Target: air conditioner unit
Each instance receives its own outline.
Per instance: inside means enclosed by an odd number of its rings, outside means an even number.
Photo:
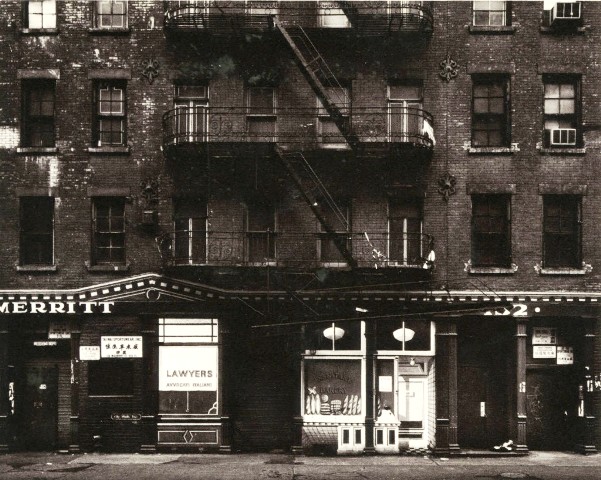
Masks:
[[[558,2],[551,8],[551,15],[550,19],[551,25],[558,24],[564,24],[569,23],[580,20],[581,14],[581,2]]]
[[[558,129],[552,129],[550,137],[550,144],[553,146],[572,146],[576,145],[576,129],[570,128],[560,128]]]

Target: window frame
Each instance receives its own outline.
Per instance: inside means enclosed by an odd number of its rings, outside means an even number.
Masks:
[[[96,196],[98,197],[92,197],[92,223],[91,227],[92,237],[91,265],[95,266],[108,265],[126,265],[126,255],[127,251],[126,246],[126,220],[125,197]],[[107,219],[109,226],[109,230],[105,232],[98,230],[98,210],[99,206],[108,207],[108,212]],[[99,239],[101,235],[107,235],[109,240],[109,246],[99,246]],[[113,230],[112,221],[120,219],[122,228]],[[112,251],[122,250],[122,259],[114,258]],[[99,249],[107,250],[110,253],[107,259],[104,255],[99,255]],[[122,241],[113,246],[113,240],[117,240],[119,236],[122,237]],[[113,209],[118,209],[117,213],[121,213],[121,215],[112,215]]]
[[[179,197],[173,199],[173,220],[172,257],[175,265],[204,265],[208,263],[209,259],[209,238],[208,203],[205,199],[199,198],[189,198]],[[180,260],[176,254],[178,250],[177,245],[179,240],[183,241],[186,240],[187,245],[188,255]],[[203,241],[204,252],[196,252],[197,248],[195,232],[204,233],[204,243]],[[186,229],[178,229],[178,222],[188,221]],[[204,229],[199,230],[195,229],[197,221],[204,223]],[[201,213],[204,209],[204,215],[192,216],[189,212],[196,212]],[[179,232],[185,236],[181,240],[178,236]]]
[[[510,268],[512,260],[511,194],[471,194],[471,201],[472,208],[471,217],[471,257],[472,266],[478,268]],[[479,205],[486,208],[487,214],[476,214],[476,202],[484,202]],[[479,230],[478,219],[484,219],[489,225],[488,230]],[[498,221],[503,223],[501,230],[497,232],[489,227],[492,225],[498,225]],[[494,214],[494,201],[498,202],[497,207],[504,212]],[[483,252],[489,253],[490,260],[482,260]],[[497,253],[494,256],[490,255],[491,251]],[[503,250],[497,247],[504,246]]]
[[[320,28],[333,29],[347,29],[352,27],[350,20],[343,10],[339,5],[339,2],[331,1],[317,1],[317,8],[318,24]]]
[[[275,142],[277,138],[277,106],[278,102],[277,87],[273,85],[247,85],[245,93],[246,127],[246,133],[248,141],[255,142]],[[271,107],[254,107],[252,103],[252,93],[257,90],[271,90],[272,99],[271,102]],[[251,132],[251,124],[258,124],[263,123],[265,124],[272,123],[273,127],[272,132]]]
[[[317,128],[318,142],[322,148],[347,148],[347,142],[344,136],[340,131],[334,120],[324,106],[319,97],[316,97],[317,111]],[[345,82],[339,86],[327,86],[326,90],[331,98],[330,91],[336,92],[342,89],[342,94],[343,98],[341,103],[339,94],[335,93],[336,97],[332,103],[338,107],[343,118],[348,123],[350,122],[352,103],[352,90],[349,82]],[[339,135],[332,135],[329,139],[324,133],[324,125],[334,125]],[[341,141],[333,141],[338,139]]]
[[[22,17],[23,15],[23,23],[28,30],[36,31],[57,30],[57,7],[59,2],[55,0],[26,0],[23,3]],[[32,26],[32,15],[39,15],[41,22],[41,26]],[[40,4],[41,5],[40,12],[32,12],[31,5],[35,3]],[[50,13],[44,11],[52,6]],[[46,24],[45,20],[49,20],[50,21]]]
[[[94,24],[95,28],[103,30],[126,30],[128,27],[128,2],[124,0],[94,0]],[[121,4],[123,7],[123,14],[114,13],[114,8],[115,4]],[[109,4],[110,9],[110,13],[101,13],[101,8],[102,4]],[[121,17],[123,21],[123,25],[115,26],[113,23],[114,17]],[[110,25],[103,25],[102,22],[103,17],[106,17],[110,19]]]
[[[123,147],[127,146],[127,82],[123,80],[98,80],[94,86],[94,123],[92,145],[99,148],[108,147]],[[121,105],[120,111],[113,112],[111,107],[108,112],[102,112],[103,106],[102,91],[108,91],[110,99],[108,101],[109,105],[117,104]],[[111,136],[116,134],[120,135],[121,139],[120,143],[112,142],[104,142],[102,137],[105,132]],[[110,122],[111,128],[114,121],[120,122],[120,128],[116,130],[112,128],[105,130],[103,127],[103,122]],[[117,101],[113,101],[113,93],[121,91],[121,100]]]
[[[324,266],[335,267],[342,267],[347,266],[347,261],[343,258],[334,242],[336,238],[344,237],[348,251],[352,252],[353,243],[351,238],[352,232],[352,200],[347,197],[342,199],[333,199],[334,203],[340,210],[344,217],[348,227],[344,230],[335,228],[332,234],[326,232],[322,224],[316,220],[318,227],[318,234],[317,251],[320,264]],[[335,256],[340,258],[336,260],[324,260],[324,252],[331,252],[336,251]],[[328,218],[326,213],[326,220],[334,223],[336,227],[340,227],[340,219],[330,217]],[[330,244],[324,249],[326,242]]]
[[[511,132],[510,77],[507,75],[474,75],[472,78],[472,109],[471,132],[471,146],[477,148],[507,148],[511,146]],[[491,112],[491,101],[501,99],[503,107],[503,113]],[[487,102],[487,111],[479,112],[477,109],[478,100],[483,100]],[[486,143],[479,143],[476,139],[476,133],[484,132],[486,136]],[[487,94],[479,96],[477,92],[478,87],[487,87]],[[490,135],[495,132],[498,133],[500,140],[498,143],[492,141]],[[492,90],[496,87],[502,88],[502,95],[498,95],[494,96]],[[494,125],[498,123],[498,128],[486,128]]]
[[[420,259],[423,255],[423,246],[422,242],[423,230],[423,199],[415,197],[408,197],[406,198],[389,198],[388,202],[387,229],[388,233],[387,244],[387,251],[388,265],[393,266],[401,265],[406,266],[419,264],[410,262],[409,251],[414,249],[415,245],[410,249],[412,241],[409,236],[411,234],[408,230],[410,220],[415,220],[419,221],[419,232],[417,239]],[[397,214],[395,209],[399,209],[403,207],[415,207],[418,216],[411,217],[407,215]],[[397,251],[392,246],[397,241],[402,242],[402,258],[393,258],[393,251]],[[392,228],[395,220],[402,224],[401,239],[396,238]]]
[[[543,217],[542,260],[544,268],[561,268],[576,269],[581,268],[582,262],[582,196],[569,194],[545,194],[543,197]],[[559,258],[549,258],[549,245],[553,240],[549,236],[554,236],[556,242],[558,237],[562,237],[562,240],[568,240],[574,250],[572,253],[574,257],[572,262],[568,262],[561,253],[561,247]],[[559,201],[559,232],[549,232],[549,217],[548,210],[552,201]],[[562,207],[570,207],[573,209],[571,213],[573,217],[572,231],[568,232],[561,231],[563,224],[562,219],[566,215],[562,215]],[[572,205],[565,205],[569,202]]]
[[[50,196],[25,196],[19,198],[19,266],[25,267],[38,266],[53,266],[55,263],[55,198]],[[46,262],[42,260],[33,262],[28,260],[29,255],[24,252],[30,250],[25,248],[26,244],[36,243],[40,242],[30,237],[44,237],[44,243],[48,243],[45,249],[49,254],[49,258]],[[40,227],[40,231],[34,228],[26,228],[26,224],[25,215],[29,216],[32,212],[40,214],[46,207],[49,215],[47,228]],[[41,204],[47,203],[47,206]],[[29,212],[25,211],[29,208]],[[25,204],[32,203],[29,205]]]
[[[21,87],[22,91],[22,125],[20,139],[22,147],[33,148],[54,148],[56,145],[56,81],[51,79],[28,79],[22,81]],[[52,113],[48,115],[43,114],[44,108],[44,103],[50,103],[43,97],[48,94],[51,95],[51,105]],[[35,95],[40,95],[40,100],[35,104],[38,106],[39,114],[33,114],[31,111],[34,105],[32,98]],[[34,137],[39,137],[39,142],[33,140]],[[46,136],[52,141],[45,141]]]
[[[249,264],[254,265],[274,264],[277,259],[277,230],[278,220],[277,209],[275,205],[271,203],[266,203],[250,202],[245,205],[244,218],[245,244],[246,260]],[[270,214],[270,227],[263,230],[251,229],[251,217],[257,214],[262,215],[265,213]],[[268,255],[259,260],[252,253],[253,238],[257,244],[263,236],[264,240],[260,242],[266,245],[265,249]]]
[[[580,147],[583,145],[581,116],[582,112],[581,87],[581,75],[543,75],[543,141],[545,148],[559,148]],[[547,124],[551,122],[561,124],[568,124],[572,125],[568,127],[562,126],[557,126],[556,129],[575,129],[575,143],[551,145],[551,136],[554,128],[547,128]],[[558,110],[561,110],[562,102],[572,99],[573,105],[573,113],[547,113],[547,102],[556,101],[558,105]],[[571,86],[573,90],[573,97],[562,97],[561,94],[562,87]],[[558,97],[547,96],[547,88],[553,85],[558,86]]]
[[[479,27],[500,27],[511,26],[511,1],[505,1],[501,2],[494,0],[477,0],[472,2],[472,26]],[[479,23],[477,20],[477,12],[488,12],[488,23]],[[502,13],[502,23],[491,23],[492,14],[496,13]],[[496,9],[492,9],[490,5],[494,3],[503,3],[503,10]],[[489,8],[475,8],[478,3],[482,4],[487,3]]]

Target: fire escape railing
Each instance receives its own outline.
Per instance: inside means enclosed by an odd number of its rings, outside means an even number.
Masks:
[[[347,231],[304,233],[277,231],[251,231],[179,230],[163,234],[155,240],[165,266],[268,266],[302,268],[326,266],[349,267],[347,260],[343,258],[334,242],[344,242],[348,250],[352,252],[358,268],[430,268],[426,261],[432,248],[433,239],[430,235],[417,233],[361,232]]]

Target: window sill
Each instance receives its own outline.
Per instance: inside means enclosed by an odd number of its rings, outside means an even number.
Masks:
[[[59,30],[55,28],[42,28],[36,29],[26,28],[22,28],[20,31],[21,34],[26,35],[57,35],[59,32]]]
[[[105,146],[103,147],[88,147],[87,151],[90,153],[99,154],[130,154],[130,146]]]
[[[539,152],[544,155],[586,155],[586,148],[556,148],[540,147]]]
[[[53,272],[57,272],[58,269],[56,264],[52,265],[16,265],[16,272],[32,273],[39,272],[44,273]]]
[[[520,151],[519,147],[516,142],[509,147],[475,147],[469,146],[466,151],[470,154],[478,154],[482,155],[497,154],[512,154]]]
[[[558,28],[550,26],[540,26],[540,32],[542,33],[563,35],[578,34],[584,34],[589,30],[589,26],[584,26],[568,28]]]
[[[584,275],[588,273],[586,268],[541,268],[538,273],[541,275]]]
[[[495,275],[512,275],[516,273],[518,269],[517,265],[513,264],[512,263],[512,267],[506,268],[508,267],[469,267],[466,271],[470,274]]]
[[[478,26],[470,25],[469,32],[473,34],[511,34],[515,33],[517,29],[517,25],[492,26]]]
[[[86,267],[89,272],[96,272],[100,273],[113,272],[128,272],[130,269],[130,263],[122,264],[91,265],[90,262],[85,262]]]
[[[88,28],[88,33],[96,35],[126,35],[130,33],[129,27],[120,27],[108,28],[94,27],[89,29]]]
[[[58,153],[58,147],[18,147],[16,151],[23,154],[47,154]]]

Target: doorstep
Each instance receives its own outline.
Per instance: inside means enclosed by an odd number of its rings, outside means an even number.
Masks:
[[[463,449],[457,452],[453,452],[449,453],[448,457],[473,457],[484,458],[507,457],[521,457],[530,455],[528,451],[524,452],[508,451],[496,451],[481,449]]]

